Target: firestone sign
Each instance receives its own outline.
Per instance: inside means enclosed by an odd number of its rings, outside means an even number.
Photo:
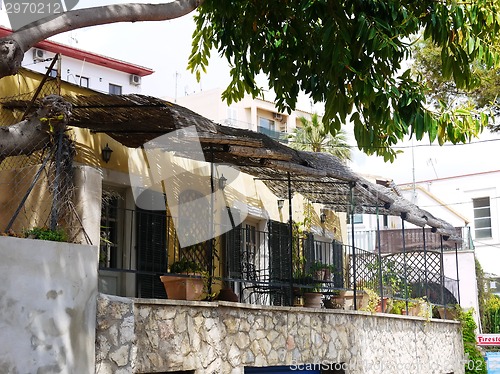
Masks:
[[[500,334],[478,334],[477,339],[477,344],[480,346],[500,346]]]

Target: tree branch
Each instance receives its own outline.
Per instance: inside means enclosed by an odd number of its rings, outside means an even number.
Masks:
[[[172,2],[163,4],[141,4],[137,3],[119,4],[89,8],[74,10],[50,16],[27,25],[7,37],[0,39],[0,78],[9,75],[16,75],[25,52],[39,42],[57,34],[85,27],[122,22],[157,21],[169,20],[181,17],[193,11],[202,4],[203,0],[177,0]]]
[[[57,131],[64,128],[67,124],[70,115],[71,105],[59,96],[55,95],[49,95],[42,100],[41,107],[34,113],[25,120],[10,126],[0,126],[0,162],[7,157],[23,155],[28,155],[36,151],[44,148],[51,140],[51,131]]]

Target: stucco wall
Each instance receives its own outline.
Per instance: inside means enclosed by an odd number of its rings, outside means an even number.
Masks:
[[[33,373],[41,374],[70,373],[93,373],[95,364],[95,334],[97,279],[97,248],[89,246],[5,237],[0,238],[0,373],[18,374]]]
[[[348,369],[347,373],[415,373],[463,373],[462,357],[463,348],[459,324],[455,322],[434,320],[429,321],[419,318],[338,310],[283,307],[259,307],[227,302],[186,302],[171,300],[139,300],[100,295],[98,299],[96,369],[97,374],[166,372],[178,370],[194,370],[198,373],[242,374],[245,366],[265,366],[311,364],[331,364],[344,362]]]

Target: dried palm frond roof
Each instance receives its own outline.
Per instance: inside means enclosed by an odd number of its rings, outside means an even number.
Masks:
[[[162,135],[194,126],[197,136],[179,136],[175,152],[189,159],[190,153],[182,150],[191,148],[182,146],[187,142],[200,142],[206,160],[221,164],[229,164],[263,181],[278,197],[287,198],[290,186],[291,192],[301,194],[311,201],[321,203],[343,212],[395,215],[404,215],[406,220],[421,227],[426,225],[436,228],[438,232],[452,240],[459,240],[455,235],[455,228],[448,223],[434,216],[401,197],[395,189],[373,183],[355,173],[334,156],[329,154],[298,151],[278,142],[263,134],[244,129],[222,126],[186,108],[158,98],[139,95],[110,95],[99,94],[87,96],[68,96],[64,98],[73,104],[70,125],[108,134],[127,147],[136,148],[148,143],[154,144],[155,140]]]

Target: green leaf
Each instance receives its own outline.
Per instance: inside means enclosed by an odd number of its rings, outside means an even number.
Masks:
[[[475,39],[473,37],[469,37],[468,42],[468,53],[471,54],[474,52],[475,46]]]

